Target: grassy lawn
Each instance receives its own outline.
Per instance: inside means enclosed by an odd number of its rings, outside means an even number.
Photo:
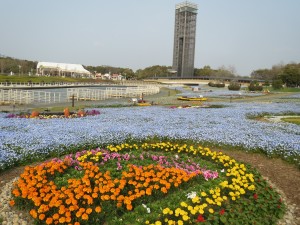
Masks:
[[[281,120],[285,122],[293,123],[299,125],[300,125],[300,117],[290,117],[286,118],[282,118]]]
[[[271,87],[267,87],[269,88],[264,88],[265,90],[267,89],[271,92],[300,92],[300,88],[293,88],[287,87],[280,89],[274,89]]]

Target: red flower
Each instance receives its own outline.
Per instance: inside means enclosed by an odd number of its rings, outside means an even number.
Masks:
[[[223,215],[225,213],[225,209],[223,209],[218,213],[221,215]]]
[[[256,201],[258,199],[258,195],[255,193],[253,196]]]
[[[204,218],[200,213],[196,221],[199,222],[205,222],[205,219]]]

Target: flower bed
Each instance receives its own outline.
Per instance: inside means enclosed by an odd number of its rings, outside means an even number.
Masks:
[[[11,113],[6,116],[6,118],[26,118],[45,119],[64,118],[76,118],[88,116],[92,116],[99,115],[101,111],[95,110],[94,109],[90,111],[87,110],[87,111],[80,110],[76,113],[68,113],[64,112],[60,113],[54,113],[48,112],[41,113],[34,111],[30,114],[25,114],[23,113],[19,114],[15,114]]]
[[[167,143],[154,143],[110,145],[105,149],[97,149],[84,151],[69,155],[61,159],[54,159],[33,167],[26,167],[16,184],[12,192],[15,197],[11,202],[11,206],[15,205],[29,211],[38,224],[156,224],[194,224],[198,223],[211,224],[253,224],[254,220],[258,224],[274,224],[284,211],[284,206],[281,202],[280,196],[269,187],[257,173],[220,152],[213,152],[209,149],[198,146]]]

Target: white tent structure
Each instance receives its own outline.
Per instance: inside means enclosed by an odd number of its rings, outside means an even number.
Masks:
[[[91,73],[82,66],[83,65],[77,64],[55,63],[51,62],[50,62],[38,62],[37,67],[37,75],[40,76],[52,76],[71,77],[91,77]]]

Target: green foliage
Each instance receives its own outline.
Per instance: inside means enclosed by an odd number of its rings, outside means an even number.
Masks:
[[[0,57],[0,73],[5,74],[3,73],[9,74],[12,72],[15,74],[27,75],[30,73],[35,75],[37,63],[36,61],[30,61],[26,60],[16,59],[9,57]]]
[[[275,81],[280,80],[288,87],[296,87],[300,86],[300,63],[291,63],[293,64],[281,65],[277,65],[273,66],[271,69],[260,69],[256,70],[251,73],[251,78],[257,79],[260,80],[266,80],[270,81],[271,80]]]
[[[210,82],[209,81],[208,86],[221,88],[225,87],[225,83],[221,81],[213,81],[215,82]]]
[[[195,68],[194,71],[194,76],[202,76],[206,77],[213,76],[213,74],[217,71],[212,69],[211,70],[210,66],[207,65],[205,66],[204,67],[199,69]]]
[[[262,91],[263,90],[263,86],[260,86],[258,82],[255,80],[253,81],[251,81],[249,86],[248,87],[249,91]]]
[[[155,65],[155,66],[148,67],[144,69],[140,69],[136,71],[136,77],[139,79],[151,78],[160,77],[166,77],[171,76],[171,75],[168,70],[172,68],[171,67]]]
[[[293,123],[297,125],[300,125],[300,117],[290,117],[286,118],[282,118],[281,120],[285,122]]]
[[[217,69],[211,69],[209,65],[208,67],[207,65],[202,68],[199,69],[195,68],[194,72],[194,76],[214,77],[221,78],[229,78],[236,77],[235,72],[235,68],[232,66],[227,67],[223,66]]]
[[[229,90],[233,90],[236,91],[240,90],[241,86],[238,82],[234,81],[231,81],[228,87]]]
[[[98,73],[104,74],[108,73],[115,74],[121,74],[127,78],[125,79],[130,79],[135,78],[135,74],[132,69],[126,68],[115,67],[109,66],[86,66],[86,69],[91,72],[93,73],[97,72]]]
[[[282,89],[283,88],[283,84],[282,80],[278,79],[276,81],[275,79],[272,83],[272,85],[273,89],[278,90],[278,89]]]
[[[262,85],[268,87],[271,85],[269,81],[267,80],[268,81],[264,81],[266,82]]]
[[[280,75],[281,80],[285,83],[287,87],[299,87],[300,85],[300,63],[298,64],[289,64],[285,66],[281,74]]]

